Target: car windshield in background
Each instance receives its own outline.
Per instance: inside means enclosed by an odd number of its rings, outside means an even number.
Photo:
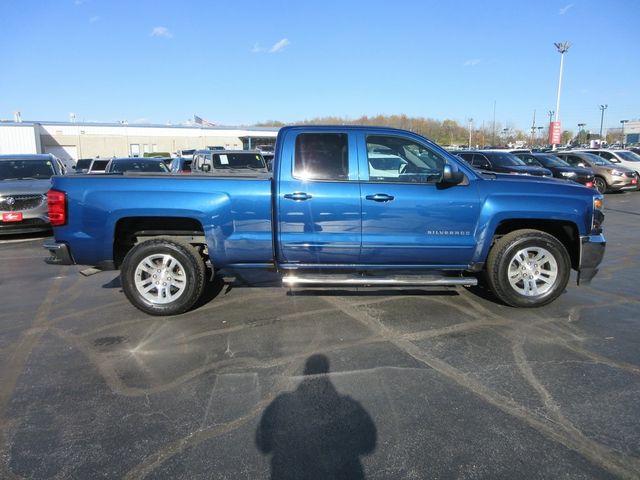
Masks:
[[[253,153],[231,153],[225,154],[219,153],[221,154],[214,154],[212,157],[213,164],[215,169],[236,168],[252,168],[261,169],[266,168],[261,155]]]
[[[55,174],[54,168],[51,161],[35,160],[2,160],[0,163],[0,179],[4,180],[17,179],[48,179]]]
[[[170,171],[162,161],[125,160],[113,160],[109,171],[115,173],[130,172],[168,172]]]
[[[626,161],[636,162],[640,162],[640,155],[634,153],[629,151],[620,151],[622,152],[617,152],[617,155],[621,158]]]
[[[569,167],[570,165],[566,162],[552,155],[536,155],[535,158],[545,167]]]
[[[92,171],[97,171],[104,170],[109,162],[109,160],[96,160],[92,163],[91,168]]]
[[[589,153],[581,152],[581,156],[582,156],[587,159],[590,163],[601,166],[613,165],[613,163],[603,158],[598,155],[591,153]]]
[[[506,152],[495,152],[490,154],[490,159],[493,164],[499,166],[521,166],[526,165],[526,163],[514,155],[510,153]]]
[[[81,170],[90,168],[91,164],[93,160],[91,159],[79,159],[76,163],[76,170]]]

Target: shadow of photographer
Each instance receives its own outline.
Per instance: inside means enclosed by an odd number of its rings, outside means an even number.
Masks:
[[[296,390],[279,395],[265,410],[256,433],[256,446],[265,454],[271,454],[271,480],[294,479],[365,479],[364,473],[359,457],[373,452],[376,446],[377,434],[373,420],[360,403],[348,396],[339,394],[328,377],[329,361],[326,356],[318,354],[307,358],[304,371],[305,377]]]

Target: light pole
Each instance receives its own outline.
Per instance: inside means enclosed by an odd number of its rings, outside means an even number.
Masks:
[[[472,130],[473,118],[469,118],[468,120],[469,128],[469,135],[468,148],[471,149],[472,135]]]
[[[539,126],[537,127],[536,127],[538,131],[538,136],[536,137],[540,137],[541,135],[541,130],[545,129],[544,128],[543,126]]]
[[[560,98],[562,81],[564,53],[570,48],[571,44],[567,42],[558,43],[553,43],[559,53],[561,54],[560,69],[557,97],[556,107],[555,114],[555,122],[559,122],[560,114]],[[556,146],[554,142],[552,145],[552,150],[556,150]]]
[[[625,124],[629,121],[627,120],[620,120],[620,122],[622,126],[621,130],[621,135],[622,139],[621,140],[621,145],[623,149],[625,144],[625,139],[624,132]]]
[[[600,132],[600,141],[602,144],[603,134],[603,124],[604,112],[608,107],[607,103],[602,105],[599,106],[599,107],[601,111],[601,115]]]
[[[581,141],[582,135],[581,137],[582,130],[583,132],[585,125],[586,127],[586,123],[578,123],[578,143],[580,144],[585,143]]]
[[[505,140],[505,144],[507,144],[508,140],[508,138],[509,128],[504,128],[502,131],[503,135],[504,133]]]

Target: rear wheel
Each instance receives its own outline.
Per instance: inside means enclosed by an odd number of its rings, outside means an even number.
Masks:
[[[506,235],[496,241],[489,254],[487,261],[487,276],[489,284],[494,293],[506,304],[517,307],[536,307],[548,304],[557,298],[564,290],[568,282],[571,265],[569,254],[563,244],[550,234],[536,230],[517,230]]]
[[[594,179],[594,185],[596,189],[597,189],[599,193],[604,194],[608,189],[606,181],[601,177],[596,176]]]
[[[158,238],[139,243],[128,252],[122,264],[121,276],[124,293],[134,306],[148,314],[163,316],[183,313],[191,308],[201,295],[205,284],[205,264],[199,253],[192,245],[178,241]]]

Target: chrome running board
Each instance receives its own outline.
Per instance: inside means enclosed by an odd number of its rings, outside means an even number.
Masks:
[[[401,275],[379,276],[348,275],[332,274],[290,274],[283,277],[283,285],[287,287],[316,286],[320,287],[329,286],[350,286],[354,287],[365,286],[474,286],[479,282],[473,277],[450,277],[442,275]]]

